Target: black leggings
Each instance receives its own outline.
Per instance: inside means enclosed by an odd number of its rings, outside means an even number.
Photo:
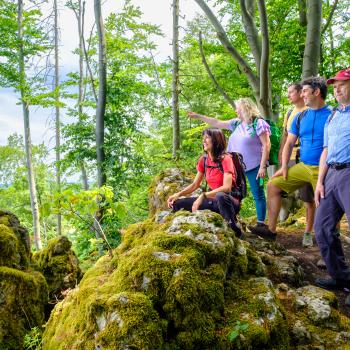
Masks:
[[[221,192],[217,192],[215,199],[208,198],[204,199],[202,203],[199,208],[199,210],[203,210],[207,209],[220,214],[228,223],[233,231],[235,232],[237,237],[241,237],[242,233],[241,229],[237,226],[236,222],[237,222],[236,216],[240,209],[240,204],[239,200],[234,198],[229,193]],[[181,199],[174,202],[173,207],[173,211],[178,211],[182,209],[192,212],[192,206],[197,197],[190,197]]]

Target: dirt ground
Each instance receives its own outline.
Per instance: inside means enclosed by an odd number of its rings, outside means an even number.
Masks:
[[[318,268],[317,263],[320,259],[320,253],[314,239],[314,246],[309,248],[303,248],[301,244],[304,231],[302,225],[293,225],[286,227],[279,227],[278,230],[277,242],[287,249],[290,253],[298,259],[305,272],[305,280],[311,284],[314,284],[315,279],[320,277],[323,278],[330,278],[325,268]],[[350,265],[350,233],[347,220],[342,220],[341,225],[341,238],[345,255]],[[339,310],[350,318],[350,307],[344,304],[344,300],[347,295],[347,291],[334,291],[338,298],[339,302]]]

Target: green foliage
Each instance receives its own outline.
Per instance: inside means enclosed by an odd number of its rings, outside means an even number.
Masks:
[[[24,349],[27,350],[41,350],[42,348],[42,332],[40,328],[38,327],[33,327],[30,331],[30,332],[25,335],[24,338]]]
[[[247,323],[241,323],[238,319],[234,328],[230,333],[229,332],[228,338],[231,342],[235,340],[238,336],[249,328],[249,324]]]

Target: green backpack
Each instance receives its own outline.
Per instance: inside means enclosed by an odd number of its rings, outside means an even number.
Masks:
[[[269,160],[269,165],[278,165],[278,156],[280,147],[281,135],[281,131],[277,124],[271,120],[265,119],[267,120],[264,119],[269,125],[271,134],[270,135],[270,139],[271,147],[268,162]],[[258,117],[256,119],[255,117],[253,124],[254,130],[256,130],[256,127],[258,119],[262,119],[264,118]]]

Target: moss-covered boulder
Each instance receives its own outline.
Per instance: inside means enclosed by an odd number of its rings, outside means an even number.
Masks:
[[[20,225],[18,218],[13,214],[9,212],[5,211],[0,211],[0,266],[7,266],[13,268],[24,270],[28,267],[30,259],[30,247],[28,231]]]
[[[122,244],[117,248],[113,259],[106,256],[100,259],[94,267],[87,271],[78,287],[70,291],[65,299],[56,305],[46,326],[43,338],[43,350],[70,349],[153,349],[288,349],[292,347],[294,326],[297,321],[304,322],[307,312],[296,305],[297,294],[306,297],[307,291],[283,292],[274,286],[269,277],[269,268],[250,243],[237,240],[220,215],[207,211],[191,213],[181,211],[167,217],[163,224],[149,220],[129,227],[124,234]],[[339,337],[337,344],[341,344],[349,328],[346,317],[331,317],[332,328],[343,332],[343,338]],[[326,323],[312,320],[313,332],[322,332]],[[331,315],[339,315],[336,309],[336,303],[330,302]],[[285,285],[288,291],[295,290]],[[286,299],[291,304],[285,306]]]
[[[149,208],[150,216],[154,215],[158,211],[167,210],[167,200],[169,196],[179,191],[193,182],[194,176],[191,174],[177,168],[170,168],[172,169],[167,169],[161,172],[158,176],[154,178],[150,186],[149,191]],[[192,195],[197,195],[201,192],[199,190]]]
[[[44,276],[48,284],[50,300],[62,299],[62,292],[70,288],[74,288],[80,281],[82,277],[82,273],[80,268],[78,259],[71,247],[72,245],[66,236],[60,236],[49,240],[47,247],[36,253],[33,257],[36,267]]]
[[[47,302],[47,284],[44,277],[38,272],[31,271],[28,266],[30,261],[29,238],[27,230],[21,226],[19,221],[15,215],[9,212],[0,211],[0,350],[18,350],[23,349],[23,337],[30,329],[36,326],[41,327],[45,321],[44,316],[44,308]]]

